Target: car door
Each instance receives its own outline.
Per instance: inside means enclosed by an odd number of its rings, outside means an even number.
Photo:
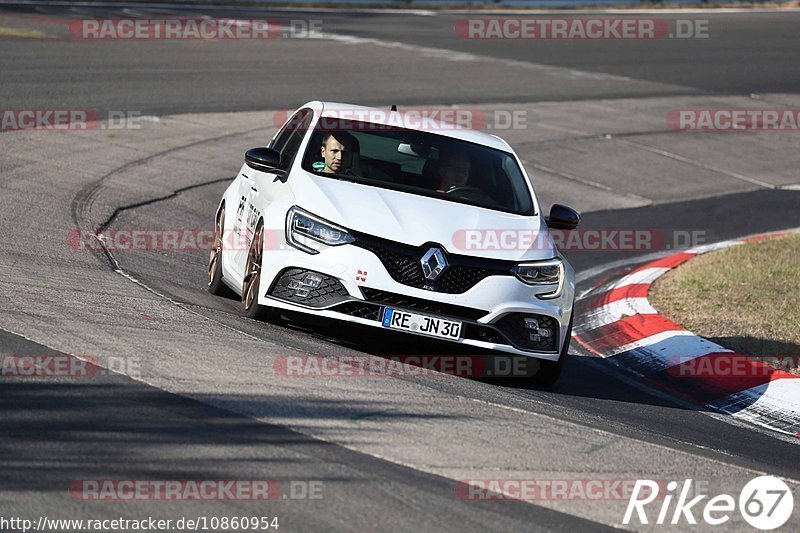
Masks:
[[[232,199],[231,206],[236,208],[233,216],[232,235],[230,240],[232,247],[230,254],[232,255],[232,268],[238,277],[243,276],[243,258],[246,258],[246,251],[249,244],[246,233],[246,217],[248,202],[248,191],[251,185],[252,181],[251,177],[254,171],[244,164],[237,178],[236,196]]]
[[[249,167],[244,168],[240,177],[240,201],[237,211],[236,223],[240,225],[239,233],[246,245],[237,247],[235,262],[239,269],[238,273],[243,276],[249,249],[257,224],[277,193],[276,189],[285,185],[284,173],[289,171],[313,117],[313,111],[309,108],[303,108],[295,113],[268,145],[281,153],[279,172],[268,172],[255,170]],[[265,234],[265,242],[269,243],[274,240]],[[267,232],[277,230],[274,228],[264,228]]]

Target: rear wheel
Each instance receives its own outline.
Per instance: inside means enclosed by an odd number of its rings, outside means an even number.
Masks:
[[[249,249],[246,263],[244,280],[242,290],[242,300],[244,307],[244,312],[245,316],[255,319],[273,319],[277,317],[278,313],[276,309],[258,304],[263,256],[263,225],[259,223]]]
[[[558,380],[560,376],[566,359],[568,355],[573,321],[571,316],[566,335],[565,341],[557,361],[539,360],[540,368],[536,375],[532,379],[533,384],[538,386],[549,387],[553,386]]]
[[[229,296],[233,293],[222,280],[222,259],[224,231],[225,208],[223,206],[218,215],[215,222],[214,238],[210,254],[208,266],[208,289],[210,293],[219,296]]]

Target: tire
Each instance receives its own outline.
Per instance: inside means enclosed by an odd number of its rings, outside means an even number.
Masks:
[[[278,317],[279,313],[277,309],[258,304],[258,296],[261,289],[261,269],[263,257],[263,224],[259,222],[248,251],[241,297],[244,308],[244,315],[249,318],[260,320],[272,320]]]
[[[225,208],[224,204],[215,221],[214,239],[210,253],[208,268],[208,282],[207,287],[209,292],[215,295],[228,297],[233,296],[233,291],[222,281],[222,257],[224,234],[224,228]]]
[[[563,369],[564,363],[568,355],[574,314],[574,309],[568,326],[565,341],[557,361],[539,360],[540,368],[536,375],[532,379],[532,384],[543,387],[552,387],[559,379]]]

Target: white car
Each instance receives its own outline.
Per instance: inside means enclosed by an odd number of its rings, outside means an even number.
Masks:
[[[216,211],[215,238],[208,269],[210,292],[221,295],[231,289],[241,297],[246,316],[257,318],[287,310],[473,346],[487,351],[528,356],[541,362],[534,381],[548,386],[557,380],[570,343],[575,286],[573,269],[554,246],[547,228],[572,229],[578,225],[580,214],[565,206],[554,204],[546,220],[521,162],[510,146],[499,137],[427,119],[422,130],[418,114],[323,102],[309,102],[294,113],[267,146],[248,150],[241,171],[224,193]]]

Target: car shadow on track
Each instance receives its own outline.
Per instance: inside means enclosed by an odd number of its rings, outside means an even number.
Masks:
[[[538,369],[538,361],[524,356],[515,356],[501,352],[490,352],[470,346],[446,342],[415,335],[398,333],[326,319],[310,318],[303,315],[285,314],[279,322],[264,326],[293,329],[353,351],[354,354],[365,354],[407,364],[413,367],[453,374],[457,377],[522,393],[526,392],[647,404],[668,407],[687,408],[687,404],[679,404],[663,396],[650,394],[615,377],[619,370],[608,362],[596,357],[582,357],[571,349],[559,381],[551,387],[541,387],[531,380]],[[408,375],[420,375],[413,368]]]

